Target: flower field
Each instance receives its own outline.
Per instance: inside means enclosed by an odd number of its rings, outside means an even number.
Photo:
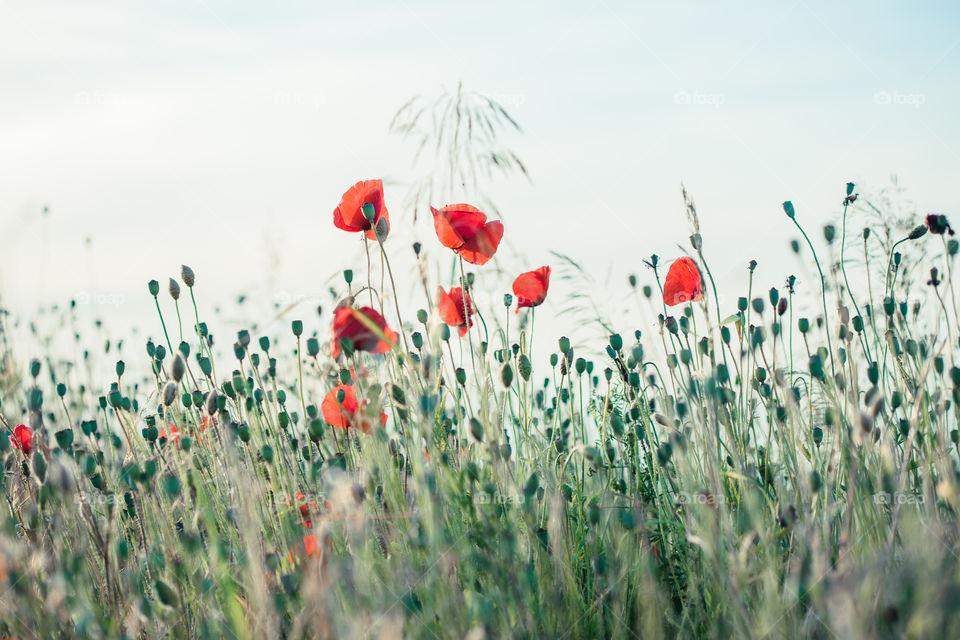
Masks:
[[[364,180],[330,200],[322,230],[364,247],[366,270],[345,269],[336,286],[336,308],[289,320],[278,336],[240,331],[225,340],[201,312],[205,281],[186,265],[167,285],[151,280],[143,299],[157,310],[139,361],[111,363],[112,377],[60,367],[58,354],[41,350],[23,361],[4,352],[0,396],[3,514],[0,520],[0,636],[21,638],[547,638],[810,638],[960,637],[960,458],[959,308],[951,275],[960,246],[945,215],[896,222],[847,184],[839,228],[808,229],[790,201],[778,213],[809,278],[763,283],[745,258],[743,292],[734,300],[722,300],[708,260],[714,248],[700,234],[697,209],[684,193],[691,232],[683,253],[668,260],[648,255],[642,280],[629,279],[636,302],[635,323],[595,345],[537,332],[537,308],[551,297],[551,265],[531,264],[484,306],[495,280],[484,277],[510,227],[475,205],[431,203],[434,251],[452,266],[438,282],[416,243],[417,275],[395,272],[389,260],[412,248],[392,243],[389,203],[381,180]],[[418,299],[400,299],[397,277],[417,277]],[[876,213],[870,225],[853,230],[848,217],[861,206]]]

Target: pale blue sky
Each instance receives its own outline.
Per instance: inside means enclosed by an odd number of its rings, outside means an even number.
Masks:
[[[119,313],[150,313],[144,282],[176,274],[181,261],[193,265],[213,300],[245,290],[262,300],[320,294],[327,277],[358,256],[358,240],[332,228],[331,213],[343,191],[358,178],[384,177],[396,231],[390,249],[405,256],[410,240],[421,237],[438,256],[428,219],[413,229],[401,206],[411,149],[386,131],[395,109],[413,94],[432,94],[457,82],[503,100],[525,131],[509,141],[530,168],[532,180],[495,183],[490,190],[502,210],[512,251],[498,265],[511,273],[548,262],[551,248],[577,257],[599,279],[620,287],[630,271],[645,276],[639,260],[653,252],[672,259],[689,234],[678,188],[683,180],[699,205],[707,254],[730,296],[740,292],[748,259],[760,260],[759,279],[765,287],[800,269],[785,250],[793,234],[779,203],[790,198],[813,232],[838,213],[845,181],[855,180],[860,188],[882,188],[895,173],[920,211],[955,212],[960,202],[955,180],[960,161],[960,5],[948,2],[619,3],[497,2],[263,3],[205,0],[160,3],[0,1],[0,252],[0,290],[5,304],[21,309],[86,292],[91,300],[121,300]],[[110,314],[110,304],[91,311]]]

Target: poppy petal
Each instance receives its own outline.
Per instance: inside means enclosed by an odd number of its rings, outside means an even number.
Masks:
[[[439,210],[432,208],[435,228],[438,238],[443,245],[451,249],[459,249],[471,238],[475,236],[483,227],[487,219],[486,215],[477,208],[467,204],[446,205]]]
[[[481,266],[490,260],[496,252],[503,235],[504,229],[502,223],[498,221],[493,221],[488,223],[475,235],[464,243],[462,247],[457,251],[461,257],[469,263]]]

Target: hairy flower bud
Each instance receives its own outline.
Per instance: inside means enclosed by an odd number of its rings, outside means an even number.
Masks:
[[[195,281],[195,275],[192,269],[185,265],[181,265],[181,277],[183,281],[188,287],[193,288]]]
[[[168,382],[164,387],[162,395],[162,398],[164,406],[171,406],[176,399],[177,393],[177,385],[173,382]]]
[[[174,300],[178,300],[180,293],[180,287],[178,283],[173,278],[169,278],[169,291],[170,295]]]
[[[185,364],[179,352],[173,361],[171,368],[171,374],[175,382],[179,383],[182,379],[185,373]]]

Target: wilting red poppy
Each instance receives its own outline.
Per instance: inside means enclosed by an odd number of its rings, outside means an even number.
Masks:
[[[338,385],[326,395],[321,405],[321,410],[326,422],[332,426],[343,429],[354,428],[369,434],[372,430],[372,421],[365,411],[366,400],[358,404],[356,391],[353,385]],[[387,416],[381,409],[380,414],[381,427],[387,420]],[[342,402],[338,402],[337,395],[342,390],[344,394]]]
[[[335,226],[346,231],[356,232],[365,231],[368,239],[377,240],[377,229],[381,238],[385,238],[389,230],[389,214],[384,203],[383,186],[382,181],[378,179],[358,182],[343,195],[339,204],[333,214]],[[374,217],[372,222],[365,217],[362,210],[363,204],[371,204],[374,209]]]
[[[941,214],[928,214],[926,217],[926,225],[928,229],[932,234],[943,235],[947,233],[952,236],[955,234],[954,230],[949,223],[947,217]]]
[[[517,314],[522,307],[534,307],[540,305],[545,299],[549,285],[549,281],[552,270],[550,266],[544,266],[538,269],[520,274],[513,283],[513,292],[518,297]]]
[[[33,433],[30,428],[22,424],[16,426],[12,435],[8,436],[11,445],[15,448],[21,449],[26,456],[30,455],[32,451],[32,445]]]
[[[465,312],[464,295],[462,287],[454,287],[447,292],[440,288],[438,290],[438,307],[441,318],[445,324],[454,327],[458,327],[460,336],[466,335],[469,328],[473,324],[469,316],[476,313],[468,294],[466,296],[466,306],[467,318],[465,318]]]
[[[349,341],[355,351],[365,351],[381,354],[390,351],[397,340],[397,334],[387,326],[386,322],[382,315],[370,307],[353,308],[348,306],[336,309],[332,326],[332,352],[334,359],[341,354],[341,341],[345,339]],[[380,334],[374,331],[371,327],[378,327]]]
[[[503,224],[498,221],[487,221],[486,215],[476,208],[467,204],[452,204],[438,210],[431,207],[434,217],[435,230],[441,243],[455,252],[468,262],[478,265],[483,265],[495,254],[503,234]]]
[[[686,302],[702,300],[702,280],[698,269],[693,260],[685,256],[675,261],[670,268],[665,279],[663,292],[665,305],[674,306]]]

